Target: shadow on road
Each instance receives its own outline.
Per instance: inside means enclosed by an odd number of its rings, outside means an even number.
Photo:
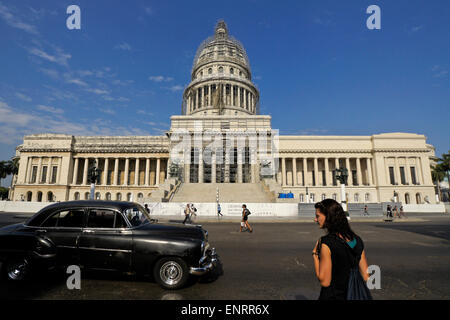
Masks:
[[[384,225],[378,225],[375,227],[381,228],[395,230],[410,232],[442,239],[450,241],[450,225],[439,225],[441,226],[433,225],[422,225],[424,224],[416,225],[409,225],[389,224]]]

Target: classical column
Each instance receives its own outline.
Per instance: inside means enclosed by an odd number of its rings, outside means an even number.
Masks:
[[[362,180],[361,167],[360,158],[358,157],[354,160],[356,160],[357,172],[357,183],[359,186],[363,185]]]
[[[149,186],[149,176],[150,162],[150,158],[146,158],[145,173],[145,186]]]
[[[115,158],[114,175],[114,179],[113,183],[116,187],[118,184],[118,180],[119,164],[119,158]]]
[[[394,157],[395,173],[396,177],[395,181],[397,185],[400,185],[401,183],[401,178],[400,171],[398,163],[398,158],[396,157]]]
[[[303,160],[303,174],[304,186],[308,186],[308,184],[307,177],[308,179],[307,170],[307,158],[304,157]]]
[[[298,183],[297,172],[297,168],[296,161],[297,163],[297,158],[293,157],[295,158],[292,158],[293,170],[293,186],[296,186]]]
[[[156,186],[159,186],[160,180],[160,159],[158,156],[157,160],[156,169]]]
[[[46,183],[49,184],[50,184],[51,174],[52,162],[53,158],[51,157],[49,157],[48,165],[47,166],[47,170]]]
[[[87,185],[88,171],[89,162],[89,158],[84,158],[84,163],[83,174],[83,178],[82,185]]]
[[[211,181],[212,183],[216,183],[216,150],[212,150],[211,155]]]
[[[125,164],[124,181],[124,185],[128,185],[129,183],[129,160],[128,156],[125,160]]]
[[[37,176],[36,183],[40,184],[41,183],[42,165],[42,157],[39,157],[38,166]]]
[[[140,159],[138,158],[136,158],[135,163],[135,178],[134,185],[138,186],[139,184],[139,177],[140,163]]]
[[[320,185],[319,181],[318,168],[318,158],[316,157],[314,157],[314,175],[315,181],[313,182],[315,182],[314,186],[318,186]]]
[[[243,178],[242,169],[243,169],[242,162],[242,149],[237,149],[238,154],[237,155],[237,171],[238,183],[242,183],[243,182]]]
[[[348,180],[347,184],[348,186],[353,185],[352,173],[350,165],[350,158],[348,157],[345,158],[346,166],[346,167],[348,171]]]
[[[410,166],[408,161],[408,157],[405,157],[405,171],[406,169],[405,177],[407,181],[406,182],[406,183],[411,185],[412,184],[412,180]]]
[[[251,176],[251,183],[256,183],[258,171],[257,170],[257,164],[256,159],[257,161],[256,154],[256,150],[252,149],[250,149],[250,158]],[[259,178],[258,176],[258,180],[259,182]]]
[[[79,158],[75,158],[74,169],[73,179],[72,183],[75,184],[77,184],[78,174],[79,162]]]
[[[419,184],[425,184],[424,179],[422,168],[421,159],[420,157],[416,157],[416,161],[417,175],[417,180]]]
[[[231,85],[231,90],[230,92],[231,96],[230,100],[231,98],[231,105],[234,106],[235,99],[234,98],[234,85]]]
[[[368,183],[369,185],[373,185],[372,174],[371,160],[370,158],[366,158],[366,163],[368,175]]]
[[[282,161],[282,179],[281,184],[282,186],[286,185],[286,168],[285,159],[283,156]]]
[[[203,183],[204,181],[203,176],[204,178],[204,171],[203,154],[203,149],[201,146],[199,149],[198,162],[199,160],[198,171],[198,183]]]
[[[108,178],[109,164],[109,160],[110,159],[106,158],[104,160],[104,166],[103,183],[101,184],[105,185],[108,185]]]
[[[25,183],[30,183],[31,181],[31,176],[33,164],[33,157],[28,157],[28,164],[26,176],[25,181]]]
[[[59,184],[60,183],[60,179],[61,175],[62,167],[63,158],[61,157],[59,157],[58,165],[57,169],[57,173],[56,184]]]
[[[329,160],[328,158],[324,158],[325,166],[325,186],[329,185],[330,184],[329,173]]]
[[[241,91],[241,89],[238,85],[237,88],[237,95],[238,101],[237,106],[240,107],[241,107],[241,93],[240,95]]]

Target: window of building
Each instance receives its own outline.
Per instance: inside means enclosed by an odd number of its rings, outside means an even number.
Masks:
[[[352,181],[353,185],[356,185],[354,186],[358,185],[357,176],[357,172],[356,170],[352,170]]]
[[[391,185],[395,185],[395,178],[394,171],[394,167],[389,167],[389,171],[390,183]]]
[[[371,194],[367,193],[365,195],[365,202],[369,202],[370,200],[370,195]]]
[[[105,198],[107,200],[111,200],[111,193],[107,192],[109,193],[106,193]]]
[[[212,68],[209,68],[208,70],[208,74],[212,74]]]
[[[418,183],[417,184],[416,172],[415,167],[410,167],[411,178],[412,182],[413,185],[417,185]]]
[[[116,200],[121,201],[122,200],[122,196],[121,193],[117,193],[116,196]]]
[[[337,195],[335,192],[332,196],[332,198],[333,200],[337,201]]]
[[[46,183],[46,179],[48,167],[47,166],[43,166],[42,168],[41,179],[40,183]]]
[[[101,198],[100,192],[96,192],[95,197],[96,200],[100,200]]]
[[[74,200],[80,200],[80,193],[79,192],[75,192],[74,196]]]
[[[233,74],[234,76],[234,69],[232,68],[230,68],[230,74]]]
[[[410,204],[410,197],[409,193],[405,193],[405,202],[406,204]]]
[[[89,200],[90,193],[89,192],[85,192],[85,200]]]
[[[354,202],[357,203],[359,202],[359,195],[357,192],[354,196]]]
[[[218,68],[219,73],[223,73],[223,67],[219,67],[219,70]]]
[[[325,186],[326,186],[326,175],[325,170],[322,170],[322,185]]]
[[[299,199],[302,204],[304,201],[304,194],[300,193],[302,194],[299,194]]]
[[[422,204],[421,195],[422,194],[418,193],[416,195],[416,204]]]
[[[57,171],[58,167],[57,166],[53,166],[52,169],[52,174],[51,183],[54,183],[52,184],[56,183],[57,175]]]
[[[322,201],[326,199],[326,195],[324,193],[323,195],[322,193],[321,198]]]
[[[312,193],[310,195],[311,202],[315,202],[315,195],[316,194]]]
[[[132,195],[133,194],[129,193],[127,195],[127,201],[132,201]]]
[[[33,166],[32,168],[32,172],[31,183],[36,183],[37,179],[37,172],[38,168],[37,166]]]
[[[400,167],[400,172],[401,184],[406,185],[405,169],[404,167]]]

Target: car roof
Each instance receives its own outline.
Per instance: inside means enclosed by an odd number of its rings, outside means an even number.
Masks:
[[[38,212],[29,219],[26,223],[28,225],[39,225],[51,214],[57,210],[75,208],[89,208],[93,207],[98,208],[103,208],[116,209],[122,211],[127,209],[136,207],[139,203],[120,201],[92,200],[76,200],[74,201],[70,201],[58,202],[45,207]]]

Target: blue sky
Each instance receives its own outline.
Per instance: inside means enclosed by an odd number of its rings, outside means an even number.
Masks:
[[[203,40],[212,34],[217,20],[224,18],[231,34],[243,43],[251,63],[253,78],[261,93],[261,114],[272,114],[272,127],[280,130],[282,134],[309,135],[369,135],[387,132],[408,132],[425,134],[438,155],[449,151],[450,85],[450,1],[366,1],[362,0],[340,1],[130,1],[99,0],[51,1],[0,0],[0,159],[10,159],[25,134],[52,132],[80,135],[159,135],[169,128],[171,115],[180,114],[182,90],[189,82],[193,59],[197,48]],[[381,7],[381,30],[368,30],[366,9],[371,3]],[[81,8],[81,30],[67,30],[67,6],[75,4]]]

